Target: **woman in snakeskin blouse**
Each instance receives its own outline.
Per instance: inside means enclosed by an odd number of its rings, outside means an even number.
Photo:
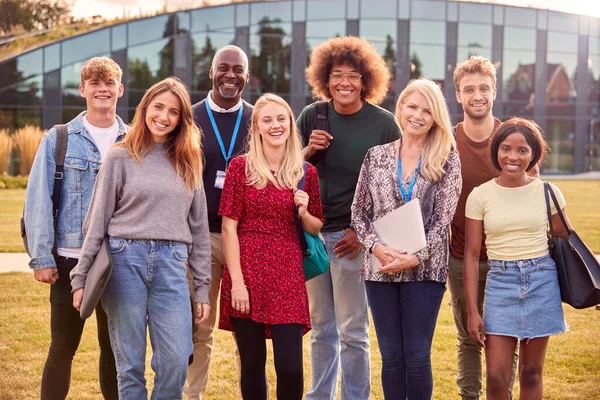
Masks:
[[[433,384],[430,355],[432,340],[438,313],[445,290],[447,270],[449,227],[455,211],[462,184],[459,161],[447,106],[439,86],[429,79],[418,79],[410,82],[400,95],[396,107],[396,116],[403,133],[402,138],[392,143],[371,148],[364,159],[352,207],[352,225],[365,249],[363,253],[362,276],[365,282],[382,358],[382,385],[386,399],[431,399]],[[373,222],[415,198],[420,200],[427,246],[413,254],[385,246],[376,235],[373,228]],[[370,253],[375,254],[382,265],[376,272],[371,269]]]

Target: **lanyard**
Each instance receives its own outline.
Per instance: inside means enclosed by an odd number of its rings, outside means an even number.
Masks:
[[[228,152],[226,155],[225,151],[225,147],[216,123],[211,109],[207,100],[205,103],[208,115],[221,150],[221,152],[225,160],[225,166],[227,167],[229,160],[231,157],[236,140],[240,125],[242,117],[243,109],[243,102],[240,106],[236,122],[233,133]]]
[[[406,192],[403,186],[402,179],[402,167],[400,155],[400,149],[398,149],[398,161],[397,176],[401,194],[406,203],[411,202],[413,189],[416,181],[416,178],[420,170],[421,165],[422,161],[422,155],[419,160],[418,165],[414,173],[414,175],[409,185],[408,194]]]

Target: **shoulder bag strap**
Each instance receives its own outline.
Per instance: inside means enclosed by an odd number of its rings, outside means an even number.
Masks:
[[[546,206],[551,235],[555,238],[557,236],[553,226],[549,195],[551,196],[554,205],[560,218],[562,223],[566,230],[567,234],[571,234],[572,232],[568,226],[566,222],[565,218],[559,205],[555,194],[548,182],[544,182],[544,187]]]
[[[67,125],[63,124],[59,124],[54,126],[56,133],[55,162],[56,167],[54,175],[54,182],[52,199],[53,209],[52,213],[54,222],[55,235],[56,237],[56,229],[60,197],[64,173],[64,163],[67,149],[68,137]]]

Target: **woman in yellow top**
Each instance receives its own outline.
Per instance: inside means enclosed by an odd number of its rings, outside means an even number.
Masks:
[[[513,118],[500,125],[493,135],[490,149],[493,165],[502,172],[500,176],[477,187],[469,195],[466,206],[466,244],[464,276],[467,305],[469,335],[486,351],[487,399],[508,399],[514,351],[519,340],[519,375],[521,398],[542,400],[542,372],[549,336],[567,331],[562,308],[556,266],[549,254],[547,235],[548,220],[544,192],[544,182],[527,174],[544,157],[547,147],[539,128],[533,121],[517,118]],[[487,276],[483,320],[477,310],[479,250],[483,233],[486,237],[487,254],[491,268]],[[566,230],[552,204],[552,221],[559,234],[565,234]],[[559,189],[551,185],[564,215],[565,200]]]

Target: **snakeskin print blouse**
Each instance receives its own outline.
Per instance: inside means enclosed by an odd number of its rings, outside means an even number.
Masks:
[[[351,226],[355,231],[359,241],[364,245],[361,280],[392,282],[429,281],[446,282],[448,273],[449,237],[449,227],[454,215],[462,185],[462,180],[458,153],[454,151],[450,153],[444,167],[445,173],[439,181],[433,182],[425,179],[419,172],[413,190],[413,198],[420,199],[426,237],[427,247],[415,253],[420,263],[411,269],[391,274],[379,272],[372,273],[369,249],[379,241],[373,230],[372,222],[403,205],[405,201],[400,193],[395,162],[394,143],[372,147],[366,155],[360,173],[352,206],[352,217]],[[406,191],[416,171],[402,182]]]

